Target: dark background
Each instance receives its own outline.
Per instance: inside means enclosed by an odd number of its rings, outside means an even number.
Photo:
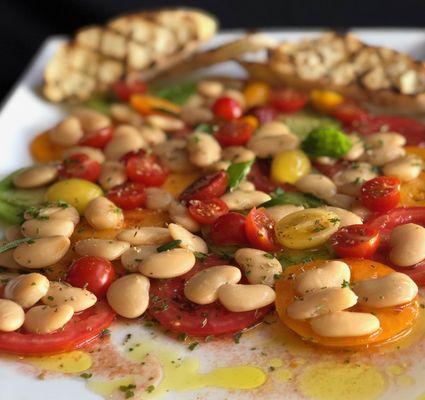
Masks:
[[[352,26],[378,26],[425,27],[425,0],[339,0],[335,1],[327,0],[242,0],[165,1],[157,0],[43,0],[0,0],[0,99],[4,96],[19,76],[45,38],[55,34],[70,34],[81,26],[93,23],[100,23],[120,13],[164,6],[176,6],[183,5],[203,8],[213,13],[219,18],[222,28],[297,27],[321,27],[344,28]]]

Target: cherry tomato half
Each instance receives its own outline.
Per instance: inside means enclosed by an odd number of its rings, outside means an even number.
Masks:
[[[234,212],[230,212],[218,218],[212,225],[210,234],[212,242],[217,245],[244,245],[248,243],[245,228],[245,217],[241,214]]]
[[[308,96],[305,94],[297,91],[293,89],[285,88],[280,89],[275,89],[271,91],[269,100],[271,105],[281,112],[295,112],[301,110],[306,104],[308,100]]]
[[[220,125],[218,131],[215,133],[215,137],[222,147],[235,146],[243,146],[248,142],[252,135],[254,129],[252,125],[242,120],[235,120],[231,121],[227,121]]]
[[[101,167],[98,161],[91,159],[87,154],[78,153],[70,156],[62,161],[62,163],[59,167],[59,176],[64,179],[75,178],[83,179],[88,181],[95,182],[100,177]]]
[[[75,287],[85,288],[96,295],[98,298],[105,297],[107,290],[111,284],[116,278],[114,267],[109,260],[100,257],[86,256],[74,261],[71,265],[66,279],[68,283]]]
[[[86,146],[103,149],[110,140],[112,139],[114,130],[112,126],[106,127],[87,134],[80,140],[79,145]]]
[[[379,176],[364,183],[361,188],[360,200],[364,206],[373,211],[377,211],[381,212],[388,211],[396,207],[400,200],[400,187],[401,183],[399,179],[395,177],[385,176]]]
[[[245,230],[248,240],[253,247],[266,251],[275,251],[279,249],[279,246],[275,238],[275,222],[265,213],[264,209],[259,209],[253,208],[246,217]]]
[[[168,168],[161,164],[159,160],[155,155],[147,153],[143,151],[140,151],[136,154],[129,156],[126,162],[126,172],[130,181],[134,182],[141,183],[147,186],[161,186],[165,181],[169,173]]]
[[[227,188],[228,182],[228,174],[224,171],[219,171],[210,173],[199,178],[191,184],[180,194],[179,198],[181,201],[198,200],[208,200],[212,198],[217,198],[224,194]]]
[[[121,208],[125,210],[130,210],[141,207],[145,206],[147,197],[144,184],[133,182],[128,182],[121,185],[115,187],[108,192],[107,197],[116,205]]]
[[[242,116],[242,109],[239,103],[234,99],[230,97],[220,97],[214,102],[212,106],[212,110],[215,116],[220,119],[228,120],[228,121],[236,119]]]
[[[357,225],[351,225],[340,228],[337,232],[332,235],[330,239],[330,243],[335,252],[341,257],[352,258],[367,258],[372,256],[378,248],[380,241],[379,231],[376,229],[367,225],[359,224]]]
[[[147,90],[147,84],[144,82],[139,80],[135,80],[130,82],[122,81],[116,82],[112,87],[114,92],[119,99],[125,102],[129,101],[131,96],[135,94],[144,94]]]
[[[351,102],[343,102],[335,107],[331,112],[332,116],[333,116],[344,124],[350,125],[356,121],[360,121],[365,120],[368,116],[367,111],[361,108],[355,104]]]
[[[188,210],[190,214],[195,220],[201,224],[211,224],[219,217],[228,213],[229,209],[225,202],[218,198],[213,198],[209,200],[190,200],[188,203]]]

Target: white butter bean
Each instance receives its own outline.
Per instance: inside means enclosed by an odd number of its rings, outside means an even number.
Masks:
[[[245,179],[244,179],[239,183],[238,188],[238,189],[246,192],[253,191],[255,191],[255,185],[251,182]]]
[[[0,332],[10,332],[14,331],[18,329],[23,325],[25,317],[25,313],[21,306],[14,302],[10,300],[0,299]]]
[[[152,127],[166,131],[177,131],[183,129],[185,126],[184,122],[180,119],[173,117],[161,115],[149,115],[145,117],[145,122]]]
[[[260,136],[256,134],[249,140],[247,144],[247,148],[254,152],[257,157],[262,158],[266,158],[271,157],[275,155],[284,151],[296,149],[299,144],[299,140],[298,137],[291,133],[286,134],[277,135],[271,136]]]
[[[354,306],[357,302],[357,296],[350,288],[346,287],[342,288],[329,288],[312,292],[294,300],[294,302],[289,305],[287,309],[287,313],[292,319],[302,320],[333,312],[340,311]]]
[[[76,145],[83,136],[84,134],[81,124],[78,118],[74,116],[69,116],[64,118],[61,122],[49,131],[49,137],[52,142],[58,145],[66,147]]]
[[[136,151],[145,147],[146,147],[146,143],[142,137],[139,131],[134,127],[130,125],[119,125],[115,130],[113,138],[109,141],[104,150],[106,160],[111,161],[117,161],[123,156],[128,153],[132,151]]]
[[[352,212],[342,208],[329,206],[328,206],[323,207],[327,210],[334,212],[338,217],[340,219],[340,223],[339,228],[346,226],[357,224],[363,224],[362,220],[359,216]]]
[[[142,275],[134,273],[124,276],[114,281],[107,290],[107,300],[109,304],[118,315],[127,318],[136,318],[142,315],[147,309],[149,302],[149,290],[150,284],[149,279]]]
[[[264,192],[260,191],[248,191],[237,190],[224,194],[221,198],[226,204],[230,210],[243,210],[250,209],[259,205],[271,199],[271,196]]]
[[[251,284],[264,284],[270,286],[274,286],[275,281],[280,275],[282,271],[282,267],[277,258],[272,255],[261,250],[250,248],[239,248],[236,252],[234,257],[237,263],[242,267],[246,277]]]
[[[125,168],[123,164],[117,161],[107,161],[102,165],[101,172],[99,179],[99,183],[103,189],[108,190],[114,187],[122,184],[126,182],[127,178]]]
[[[17,303],[24,308],[30,308],[40,300],[47,292],[49,288],[49,281],[45,276],[38,273],[30,273],[28,274],[20,275],[10,280],[6,285],[4,293],[4,297]]]
[[[354,161],[358,159],[363,155],[365,150],[363,140],[357,135],[348,135],[348,136],[352,142],[352,146],[350,149],[343,157],[345,160]]]
[[[340,311],[323,315],[316,317],[310,320],[310,324],[314,332],[321,336],[338,338],[345,337],[356,337],[369,335],[377,331],[380,327],[380,322],[378,318],[372,314],[368,313],[353,312],[347,311]]]
[[[219,144],[214,137],[209,134],[202,132],[195,132],[188,136],[187,141],[187,149],[189,153],[189,158],[190,162],[196,166],[201,167],[206,167],[220,160],[221,156],[221,148]]]
[[[12,249],[1,253],[0,254],[0,267],[2,267],[10,269],[20,269],[21,267],[15,260],[13,256],[14,252],[14,249]],[[0,241],[0,245],[4,245],[8,243],[5,241]]]
[[[381,166],[387,163],[405,155],[405,151],[403,147],[407,140],[401,135],[397,133],[387,132],[383,133],[378,133],[365,137],[365,142],[366,150],[363,157],[366,161],[371,163],[372,165]]]
[[[42,217],[42,219],[67,220],[73,221],[74,226],[78,224],[80,220],[79,212],[75,208],[65,203],[59,203],[61,204],[56,206],[54,202],[53,204],[46,207],[39,208],[37,211],[31,212],[26,211],[24,215],[24,219],[28,220],[39,217]]]
[[[23,237],[23,236],[21,232],[21,227],[18,225],[10,225],[5,231],[5,237],[6,241],[10,242],[19,239]]]
[[[353,285],[353,290],[359,296],[358,303],[369,307],[380,308],[396,306],[410,302],[415,298],[418,292],[418,288],[414,281],[410,277],[405,274],[397,272],[393,272],[383,277],[360,281]]]
[[[154,187],[150,187],[145,190],[147,196],[146,203],[146,208],[153,210],[166,210],[169,206],[173,200],[173,196],[166,190]]]
[[[334,287],[341,288],[344,283],[350,284],[350,269],[346,263],[339,261],[328,261],[317,266],[317,268],[308,270],[300,274],[296,277],[294,285],[297,292],[303,294],[317,290]]]
[[[166,243],[172,240],[169,232],[167,228],[155,227],[141,227],[137,228],[127,229],[121,231],[117,236],[118,240],[126,241],[132,245],[153,245],[158,246]]]
[[[130,248],[129,242],[114,240],[90,238],[78,241],[75,245],[75,250],[78,255],[84,256],[88,256],[101,257],[111,261],[117,259],[126,251]]]
[[[70,237],[73,233],[74,229],[74,225],[71,220],[59,219],[50,219],[45,220],[33,219],[25,221],[22,225],[21,230],[22,234],[26,237],[39,238],[43,237],[60,236]]]
[[[276,222],[280,221],[285,216],[298,211],[302,211],[304,208],[303,206],[299,206],[288,204],[284,204],[282,205],[278,205],[266,208],[265,211],[268,216],[273,220]]]
[[[256,154],[252,151],[242,146],[229,146],[231,147],[227,147],[222,150],[222,159],[228,161],[226,160],[233,162],[231,163],[236,163],[247,162],[254,159]]]
[[[389,176],[394,176],[399,178],[402,182],[406,182],[417,178],[422,171],[423,163],[421,159],[414,155],[410,154],[403,157],[398,158],[388,163],[383,166],[383,171],[384,175]]]
[[[34,269],[44,268],[52,265],[58,262],[64,257],[70,246],[70,242],[69,238],[62,236],[56,236],[52,237],[35,239],[31,242],[22,243],[14,250],[13,255],[15,261],[20,265],[27,268]]]
[[[139,130],[140,134],[146,143],[150,146],[154,146],[161,143],[165,142],[167,139],[166,133],[162,130],[157,128],[155,128],[148,126],[143,126],[139,128]]]
[[[186,141],[181,139],[172,139],[159,144],[154,147],[153,151],[159,158],[162,164],[169,168],[173,172],[178,173],[182,173],[191,172],[194,168],[189,159],[189,154],[186,148]]]
[[[121,262],[125,269],[131,272],[139,272],[139,267],[142,261],[150,255],[156,253],[157,246],[138,246],[136,247],[132,247],[122,254],[121,258]]]
[[[337,193],[336,195],[330,198],[326,199],[326,201],[329,205],[341,208],[343,208],[347,209],[351,207],[355,201],[354,197],[349,195]]]
[[[78,154],[83,154],[87,155],[90,159],[94,160],[101,164],[105,162],[105,157],[101,150],[99,149],[87,146],[75,146],[69,148],[63,152],[62,157],[64,159],[68,158],[73,155]]]
[[[208,248],[206,242],[200,237],[192,233],[183,227],[177,224],[171,223],[168,226],[169,232],[173,240],[181,240],[180,247],[195,252],[208,253]]]
[[[361,187],[364,182],[374,178],[378,175],[373,169],[372,165],[367,163],[362,162],[360,163],[354,163],[345,169],[336,173],[333,177],[333,181],[337,186],[339,192],[345,194],[350,195],[357,196],[360,192]]]
[[[260,284],[251,285],[235,284],[224,284],[218,290],[218,298],[225,308],[233,312],[242,312],[255,310],[273,303],[275,299],[275,293],[273,289],[266,285]]]
[[[55,306],[68,305],[72,307],[75,312],[82,311],[91,307],[96,303],[97,299],[95,295],[88,290],[76,287],[73,287],[63,282],[51,282],[49,289],[42,299],[41,299],[44,304],[50,306]]]
[[[317,174],[307,174],[298,180],[295,185],[299,190],[303,192],[312,194],[317,197],[321,199],[326,199],[334,196],[337,192],[337,188],[334,182],[325,175]]]
[[[183,106],[180,116],[183,121],[188,124],[193,126],[201,123],[210,122],[213,118],[213,113],[209,108],[205,107],[201,107]]]
[[[123,225],[124,217],[121,209],[114,205],[115,204],[105,197],[101,196],[90,201],[87,206],[85,210],[84,215],[88,223],[94,228],[99,230],[106,229],[116,229]]]
[[[93,110],[85,108],[78,108],[72,111],[72,115],[78,118],[83,129],[85,133],[91,133],[95,131],[99,130],[108,126],[111,124],[110,118],[103,114]]]
[[[58,175],[58,171],[56,165],[36,165],[26,169],[14,176],[13,181],[14,185],[19,188],[23,188],[28,189],[35,188],[47,185],[53,182],[57,179]]]
[[[420,225],[409,223],[408,224],[400,225],[394,228],[391,233],[390,242],[391,250],[389,256],[390,260],[397,266],[405,267],[413,265],[420,262],[425,259],[425,228]]]
[[[199,94],[206,97],[215,99],[221,96],[224,90],[224,85],[220,81],[208,80],[202,80],[204,81],[200,81],[197,85],[197,90]]]
[[[137,112],[128,105],[123,103],[113,103],[110,107],[110,112],[113,119],[121,124],[129,124],[136,127],[140,127],[143,122],[143,117]]]
[[[186,282],[184,290],[185,296],[194,303],[203,305],[212,303],[218,299],[218,289],[223,285],[229,283],[237,284],[241,278],[241,271],[237,267],[226,265],[221,265],[208,268],[201,271],[196,274]]]
[[[172,201],[168,209],[169,214],[170,218],[173,222],[182,226],[191,232],[197,232],[200,230],[200,226],[198,222],[193,219],[190,215],[186,207],[182,204],[176,201]]]
[[[142,261],[139,270],[144,276],[155,278],[173,278],[184,274],[194,267],[196,260],[194,254],[186,249],[176,248],[170,250],[150,255]]]
[[[36,306],[29,309],[25,315],[24,328],[29,332],[39,334],[48,334],[58,330],[68,323],[72,319],[74,312],[73,308],[69,305],[64,305],[57,307],[51,307],[44,305],[40,306]]]

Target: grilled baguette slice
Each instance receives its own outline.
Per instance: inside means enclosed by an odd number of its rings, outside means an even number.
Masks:
[[[216,19],[203,11],[192,9],[164,9],[121,16],[110,21],[103,26],[91,26],[81,29],[71,41],[62,46],[48,63],[44,72],[44,80],[43,93],[50,101],[59,102],[70,100],[82,101],[88,98],[94,93],[107,90],[114,83],[121,79],[130,79],[135,78],[148,79],[180,62],[189,56],[201,45],[214,36],[218,27]]]

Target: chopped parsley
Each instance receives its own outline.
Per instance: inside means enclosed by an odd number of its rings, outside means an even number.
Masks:
[[[192,351],[199,345],[199,342],[195,341],[196,342],[192,342],[188,347],[189,350]]]
[[[81,376],[80,377],[84,379],[90,379],[92,377],[92,373],[83,373],[79,375]]]
[[[160,246],[155,250],[158,252],[163,252],[179,247],[182,241],[180,240],[173,240]]]

